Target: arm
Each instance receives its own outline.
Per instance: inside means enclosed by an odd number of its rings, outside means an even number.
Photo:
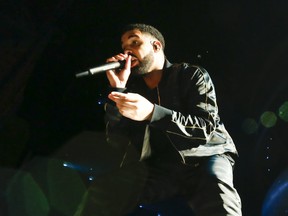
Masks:
[[[177,149],[185,149],[208,143],[215,131],[219,123],[218,110],[214,86],[211,79],[206,71],[201,68],[197,68],[195,72],[188,68],[189,71],[185,71],[185,75],[181,76],[181,80],[173,84],[178,85],[181,90],[179,92],[178,98],[183,96],[179,110],[172,110],[161,106],[155,105],[150,124],[155,127],[168,133],[169,137],[178,145]],[[175,78],[171,80],[180,80]]]
[[[126,64],[124,68],[120,71],[116,73],[113,71],[107,71],[107,77],[110,83],[111,91],[108,96],[109,100],[105,107],[105,116],[106,130],[107,140],[114,145],[121,142],[119,141],[124,139],[124,143],[128,141],[122,137],[128,137],[129,131],[129,126],[131,121],[141,121],[150,120],[154,106],[154,105],[145,98],[138,94],[132,93],[126,93],[126,84],[130,75],[131,60],[131,56],[127,56],[127,54],[119,54],[107,60],[108,62],[113,61],[122,60],[126,58]]]

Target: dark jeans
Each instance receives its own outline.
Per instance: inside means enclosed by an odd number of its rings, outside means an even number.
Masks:
[[[241,202],[237,192],[233,185],[233,159],[227,155],[216,155],[208,157],[192,159],[189,164],[158,162],[153,167],[140,162],[131,166],[127,166],[96,180],[95,184],[88,190],[75,216],[123,216],[129,213],[139,204],[150,204],[176,197],[183,197],[191,208],[196,216],[225,216],[223,215],[237,216],[241,215]]]

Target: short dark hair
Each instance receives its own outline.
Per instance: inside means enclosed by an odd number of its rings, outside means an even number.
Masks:
[[[122,35],[128,31],[132,30],[137,29],[143,33],[147,33],[154,37],[158,40],[159,40],[162,45],[162,49],[164,50],[165,46],[165,40],[161,32],[154,27],[150,25],[140,23],[136,23],[134,24],[129,24],[125,26],[124,27],[122,30]]]

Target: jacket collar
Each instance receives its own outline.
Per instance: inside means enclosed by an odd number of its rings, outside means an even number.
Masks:
[[[165,60],[163,70],[170,68],[173,64],[168,61],[169,60],[165,58]]]

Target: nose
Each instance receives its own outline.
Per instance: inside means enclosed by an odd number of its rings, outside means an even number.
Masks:
[[[125,49],[124,52],[124,54],[128,54],[126,55],[132,54],[132,51],[129,49]]]

